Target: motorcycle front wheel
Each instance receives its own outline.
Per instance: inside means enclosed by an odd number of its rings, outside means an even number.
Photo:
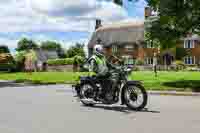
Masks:
[[[144,87],[140,85],[129,85],[125,88],[124,97],[125,103],[130,109],[138,111],[143,109],[146,106],[148,97],[147,93]]]

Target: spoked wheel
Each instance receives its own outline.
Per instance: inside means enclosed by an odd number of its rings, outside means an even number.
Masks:
[[[82,84],[80,90],[80,95],[81,97],[80,98],[82,103],[87,106],[93,106],[95,104],[94,100],[93,100],[95,96],[94,89],[92,86],[93,85],[87,84]]]
[[[131,109],[136,110],[138,111],[142,109],[146,106],[148,97],[147,94],[147,93],[144,87],[140,85],[129,85],[125,90],[125,102],[127,106]]]

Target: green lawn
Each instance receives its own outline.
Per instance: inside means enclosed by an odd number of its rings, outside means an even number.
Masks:
[[[158,73],[158,77],[155,77],[153,72],[145,71],[143,72],[133,72],[133,73],[130,78],[135,80],[139,80],[143,81],[145,88],[149,89],[150,90],[167,90],[188,91],[200,91],[200,72],[160,72]],[[0,79],[7,80],[15,80],[18,82],[30,81],[34,83],[75,83],[79,76],[82,75],[87,75],[87,73],[83,73],[63,72],[38,72],[36,73],[32,73],[32,75],[26,74],[28,73],[0,73]]]

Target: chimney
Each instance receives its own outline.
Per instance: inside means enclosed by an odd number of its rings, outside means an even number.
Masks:
[[[96,19],[96,23],[95,30],[102,26],[101,21],[100,19]]]
[[[146,18],[152,15],[152,9],[149,7],[145,7],[145,18]]]

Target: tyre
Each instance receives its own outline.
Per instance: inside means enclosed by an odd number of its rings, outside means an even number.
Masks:
[[[93,106],[95,103],[93,99],[94,99],[95,94],[94,89],[92,85],[88,83],[84,84],[81,84],[80,89],[80,100],[82,103],[83,104],[86,106]]]
[[[125,89],[124,93],[124,97],[125,103],[130,109],[138,111],[143,109],[145,107],[147,103],[148,97],[147,93],[144,87],[140,85],[128,85]],[[140,101],[141,100],[143,101]]]

